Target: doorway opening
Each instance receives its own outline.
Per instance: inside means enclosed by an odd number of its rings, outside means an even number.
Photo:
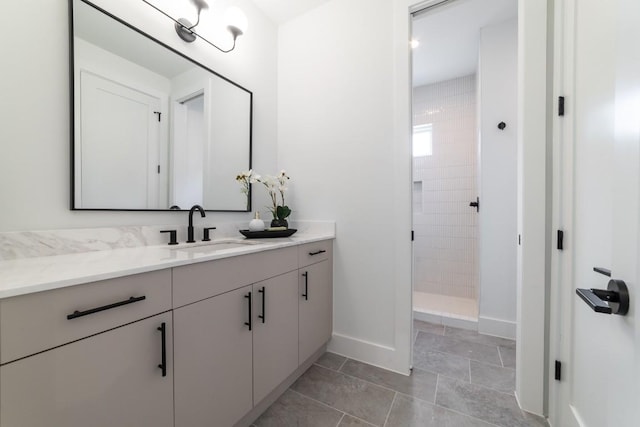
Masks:
[[[517,0],[451,0],[426,8],[412,14],[412,32],[413,202],[413,313],[415,319],[474,330],[487,334],[514,339],[516,314],[517,198],[516,116],[517,70]]]

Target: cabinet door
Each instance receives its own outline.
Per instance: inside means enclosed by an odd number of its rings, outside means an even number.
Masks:
[[[332,331],[332,272],[330,259],[299,269],[300,284],[299,289],[299,364],[305,361],[315,352],[330,339]]]
[[[171,356],[171,313],[165,313],[19,360],[0,367],[1,388],[0,395],[0,425],[4,427],[49,427],[53,426],[80,427],[92,426],[107,427],[173,426],[173,384]],[[157,329],[165,324],[166,377],[158,365],[162,363],[162,332]]]
[[[254,294],[253,362],[254,370],[254,404],[257,404],[294,371],[298,365],[298,289],[297,270],[253,285]]]
[[[181,427],[198,427],[209,426],[224,427],[231,426],[252,409],[252,333],[245,323],[249,323],[250,299],[246,297],[252,293],[252,286],[248,286],[174,310],[175,406],[175,425]]]

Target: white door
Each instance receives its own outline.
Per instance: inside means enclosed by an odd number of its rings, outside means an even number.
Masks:
[[[81,128],[79,141],[76,141],[76,153],[80,153],[80,170],[76,171],[81,177],[76,196],[81,208],[144,209],[158,209],[158,205],[160,124],[156,112],[160,112],[160,99],[135,89],[98,76],[82,70],[80,80],[81,101],[80,124]]]
[[[562,381],[551,380],[550,419],[555,427],[623,427],[640,425],[640,315],[636,314],[635,302],[640,291],[639,280],[640,160],[640,3],[636,0],[566,0],[560,3],[557,16],[563,26],[563,65],[565,75],[560,85],[567,100],[565,117],[557,119],[560,135],[560,164],[555,177],[558,226],[565,231],[565,247],[562,252],[554,250],[554,274],[557,286],[552,291],[553,306],[551,356],[562,361]],[[606,289],[610,279],[623,280],[628,286],[631,299],[627,316],[597,313],[575,293],[577,288]],[[611,278],[595,272],[594,267],[611,269]]]

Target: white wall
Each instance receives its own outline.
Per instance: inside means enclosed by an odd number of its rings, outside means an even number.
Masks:
[[[22,17],[9,20],[0,30],[4,65],[0,84],[2,125],[0,129],[0,201],[0,231],[34,230],[125,225],[181,224],[187,222],[185,213],[103,212],[70,211],[70,170],[68,6],[66,1],[38,1],[34,2],[3,2],[1,12],[6,16]],[[179,39],[167,19],[142,2],[123,0],[102,0],[96,2],[102,7],[250,90],[254,92],[253,150],[254,168],[266,171],[277,171],[276,109],[277,29],[249,0],[239,0],[235,2],[247,15],[250,25],[246,34],[239,39],[237,50],[225,55],[203,43],[186,44]],[[216,221],[250,219],[250,214],[208,213],[207,220],[212,223]],[[254,206],[261,207],[267,204],[267,196],[256,190],[259,197],[254,199]],[[24,17],[28,17],[28,32],[24,27]]]
[[[406,372],[410,361],[411,299],[411,246],[409,240],[411,221],[411,191],[409,10],[417,5],[435,4],[436,0],[417,3],[413,0],[333,0],[282,26],[279,35],[279,165],[292,171],[295,199],[291,203],[303,218],[334,217],[337,223],[334,281],[335,290],[334,333],[331,349],[388,368]],[[518,230],[524,237],[518,256],[518,399],[524,409],[542,414],[544,394],[544,268],[546,221],[545,205],[546,75],[546,2],[527,2],[519,0],[518,73],[518,145],[519,189],[527,193],[518,202]]]
[[[279,166],[287,170],[292,179],[289,204],[294,210],[293,216],[309,219],[334,218],[337,223],[334,262],[334,337],[330,345],[331,350],[371,363],[407,373],[409,368],[410,302],[410,151],[406,150],[403,197],[399,199],[396,185],[395,144],[408,144],[408,140],[394,141],[394,87],[393,2],[389,0],[333,0],[281,26],[279,34],[279,74],[278,82],[279,126]],[[396,311],[398,289],[405,291],[403,311]],[[398,261],[396,243],[399,238],[406,249],[405,255]],[[397,278],[398,269],[406,276],[401,283]],[[397,314],[404,319],[400,329]]]
[[[479,57],[479,114],[481,177],[480,195],[481,205],[479,221],[480,235],[480,299],[478,328],[480,332],[515,339],[516,329],[517,194],[517,21],[513,19],[500,24],[484,27],[480,34]],[[507,126],[501,131],[497,126],[502,121]]]

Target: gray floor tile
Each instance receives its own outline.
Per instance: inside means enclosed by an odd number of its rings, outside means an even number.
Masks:
[[[339,369],[346,360],[348,358],[329,352],[325,352],[315,363],[321,366],[331,369],[335,370],[339,370]]]
[[[319,401],[339,410],[376,425],[382,425],[390,408],[395,392],[344,374],[314,365],[301,376],[291,387],[295,391]]]
[[[503,427],[527,427],[527,422],[513,395],[500,392],[476,385],[440,376],[436,398],[436,404]]]
[[[493,346],[501,346],[507,348],[515,349],[515,341],[503,338],[480,334],[476,331],[467,330],[465,329],[455,328],[446,326],[444,335],[461,340],[481,344]]]
[[[474,361],[470,361],[470,367],[471,383],[476,384],[507,393],[513,393],[515,390],[515,370],[511,368],[505,368]]]
[[[395,399],[386,426],[391,427],[493,427],[492,425],[480,420],[450,411],[444,408],[406,396],[398,394]]]
[[[347,414],[345,414],[345,415],[338,426],[339,427],[374,427],[373,425],[362,420],[353,417]]]
[[[312,400],[293,391],[288,390],[255,421],[254,426],[259,427],[335,427],[342,417],[342,413]]]
[[[419,369],[414,369],[410,377],[370,365],[349,359],[340,370],[342,372],[359,378],[394,390],[415,397],[432,402],[435,402],[435,397],[437,378],[436,374]]]
[[[509,368],[516,369],[516,350],[514,349],[498,346],[503,366]]]
[[[542,417],[532,414],[523,411],[524,416],[527,423],[526,426],[529,427],[549,427],[547,420]]]
[[[414,320],[413,325],[414,331],[423,331],[432,333],[438,335],[445,335],[445,329],[444,325],[433,324],[431,323],[425,322],[418,320]]]
[[[414,354],[413,363],[414,369],[420,369],[462,380],[469,381],[469,359],[467,358],[430,350],[428,346],[420,346],[416,345],[414,348]]]
[[[448,336],[440,336],[420,331],[416,340],[415,347],[425,348],[455,355],[486,363],[502,366],[498,352],[497,346],[493,346],[466,341],[461,340]]]

